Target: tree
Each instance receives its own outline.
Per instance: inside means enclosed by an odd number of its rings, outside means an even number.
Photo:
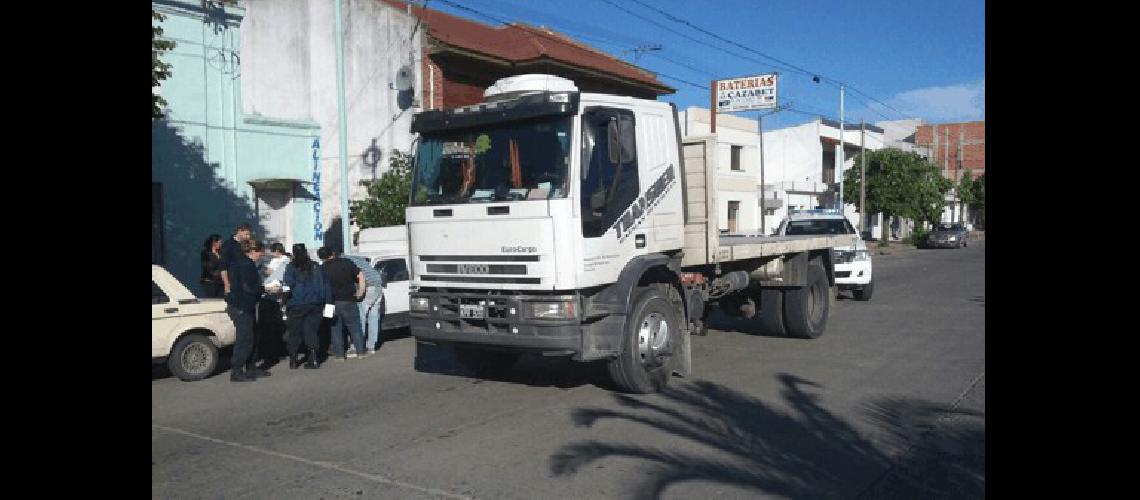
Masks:
[[[412,155],[396,150],[392,150],[389,162],[389,168],[379,179],[368,182],[368,196],[365,200],[351,202],[350,213],[361,229],[405,224],[405,210],[408,204],[412,178]]]
[[[969,169],[965,169],[959,182],[955,189],[957,196],[959,205],[959,214],[963,213],[962,208],[972,205],[974,198],[974,191],[973,187],[974,181],[971,173]],[[964,223],[966,221],[959,215],[960,222]]]
[[[152,10],[152,119],[164,117],[163,108],[167,103],[163,98],[155,93],[161,82],[171,76],[171,64],[161,61],[160,57],[162,53],[173,49],[177,45],[173,41],[162,39],[163,30],[160,24],[166,17]]]
[[[945,195],[954,184],[940,174],[938,167],[915,153],[894,149],[885,149],[866,152],[866,210],[859,206],[861,214],[883,212],[884,222],[895,216],[911,219],[921,222],[939,220],[943,209]],[[845,171],[844,188],[844,199],[858,201],[860,189],[860,169],[852,168]],[[856,164],[860,164],[861,158],[855,157]]]
[[[972,202],[970,206],[973,211],[977,214],[977,220],[982,224],[983,228],[985,224],[985,183],[986,175],[984,173],[972,183]]]

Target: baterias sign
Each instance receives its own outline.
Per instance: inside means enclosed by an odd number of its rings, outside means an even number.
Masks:
[[[716,94],[717,112],[730,112],[773,108],[777,107],[776,92],[776,85],[777,75],[772,74],[716,81]]]

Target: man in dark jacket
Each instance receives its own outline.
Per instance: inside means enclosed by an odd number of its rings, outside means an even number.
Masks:
[[[326,246],[318,249],[318,256],[322,261],[322,271],[327,278],[332,292],[335,308],[331,331],[331,345],[334,358],[340,361],[347,359],[355,359],[368,356],[364,343],[361,318],[357,303],[364,297],[366,285],[363,273],[354,263],[349,260],[335,256],[333,250]],[[347,328],[355,351],[347,354],[344,344],[344,334],[341,328]]]
[[[262,257],[264,250],[262,243],[256,240],[246,240],[241,243],[241,250],[245,256],[236,259],[230,264],[229,279],[229,291],[224,298],[227,304],[226,311],[235,325],[236,336],[231,363],[231,382],[253,381],[259,376],[270,376],[270,371],[257,369],[254,365],[253,349],[256,341],[254,332],[256,308],[259,299],[263,293],[261,278],[256,267],[256,262]],[[243,373],[242,366],[246,368]]]
[[[242,243],[251,239],[252,233],[250,225],[245,223],[238,225],[235,229],[233,237],[223,242],[219,250],[220,260],[221,275],[224,287],[224,294],[229,294],[231,290],[230,273],[230,267],[236,263],[241,261],[244,253],[241,248]]]
[[[333,304],[333,298],[331,289],[321,268],[310,258],[306,247],[302,244],[293,245],[294,260],[285,266],[282,283],[288,289],[287,310],[287,329],[286,346],[289,357],[289,368],[294,369],[300,366],[298,355],[302,337],[308,350],[308,358],[305,364],[306,369],[318,369],[317,352],[319,344],[318,331],[322,317],[322,310],[326,304]]]

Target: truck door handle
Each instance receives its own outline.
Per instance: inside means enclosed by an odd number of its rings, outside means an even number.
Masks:
[[[178,308],[166,308],[165,310],[164,308],[164,313],[176,313],[178,310]]]
[[[644,234],[636,234],[635,237],[635,248],[644,248],[646,245],[646,238]]]

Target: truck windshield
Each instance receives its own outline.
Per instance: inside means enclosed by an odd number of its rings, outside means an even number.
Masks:
[[[572,117],[546,118],[490,125],[458,130],[424,134],[418,147],[413,185],[412,206],[523,200],[542,200],[566,197],[570,155],[570,136]]]
[[[814,219],[812,220],[797,220],[789,221],[785,235],[816,235],[839,234],[855,234],[854,228],[844,219]]]

